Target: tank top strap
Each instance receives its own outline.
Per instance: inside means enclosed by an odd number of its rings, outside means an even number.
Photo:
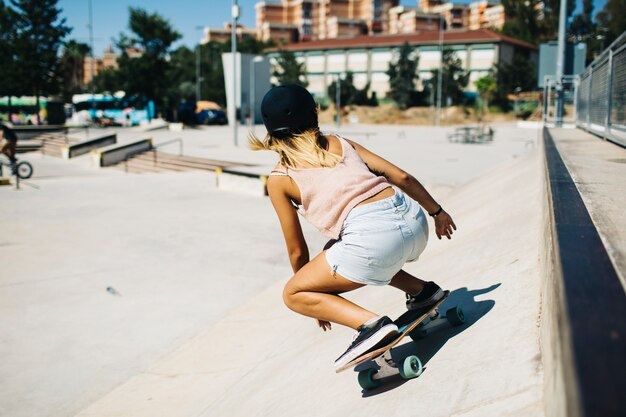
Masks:
[[[338,134],[334,134],[338,138],[342,145],[343,153],[343,158],[344,160],[349,159],[354,159],[355,157],[360,160],[360,157],[357,152],[352,145],[347,139],[342,136]]]
[[[272,170],[269,175],[272,176],[289,176],[288,172],[287,171],[281,164],[277,164]]]

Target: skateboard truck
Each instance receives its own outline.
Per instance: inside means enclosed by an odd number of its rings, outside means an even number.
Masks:
[[[372,360],[379,368],[369,368],[358,373],[358,381],[360,386],[365,390],[376,388],[382,384],[382,379],[394,376],[399,375],[404,379],[410,379],[418,377],[423,373],[423,366],[420,360],[417,356],[413,355],[406,357],[399,365],[392,357],[390,348],[382,354],[372,359]],[[407,334],[415,341],[424,338],[431,331],[445,324],[449,324],[453,326],[459,326],[465,322],[465,317],[462,309],[458,306],[446,310],[446,316],[441,315],[437,307],[414,329]]]

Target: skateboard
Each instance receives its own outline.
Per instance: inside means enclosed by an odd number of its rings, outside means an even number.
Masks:
[[[435,304],[429,308],[415,311],[408,311],[393,322],[398,326],[398,337],[386,345],[364,354],[354,359],[336,370],[337,373],[347,370],[369,361],[373,361],[380,369],[371,368],[358,372],[358,381],[360,386],[366,390],[381,386],[381,379],[400,374],[403,379],[410,379],[418,377],[423,371],[422,365],[418,357],[414,355],[406,357],[401,364],[397,364],[392,358],[391,351],[407,334],[412,340],[418,340],[426,337],[429,332],[443,324],[455,326],[459,326],[465,322],[465,316],[461,307],[457,306],[447,309],[445,316],[439,312],[438,308],[448,295],[450,291],[445,291],[444,296]]]

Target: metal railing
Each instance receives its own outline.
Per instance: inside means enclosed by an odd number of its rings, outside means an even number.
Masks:
[[[152,146],[147,152],[152,152],[153,159],[152,157],[153,166],[157,166],[159,161],[158,160],[158,155],[157,148],[158,148],[175,143],[178,143],[179,147],[178,157],[183,155],[183,142],[182,138],[175,138]],[[146,152],[145,150],[139,150],[141,151],[134,152],[130,154],[123,160],[124,164],[125,170],[128,174],[128,162],[133,158],[139,154]]]
[[[620,144],[626,147],[626,31],[586,68],[580,79],[580,83],[577,94],[576,117],[576,123],[578,127]]]

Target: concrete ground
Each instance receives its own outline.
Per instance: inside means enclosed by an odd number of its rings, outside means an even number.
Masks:
[[[0,335],[0,416],[83,416],[344,415],[519,416],[543,416],[541,353],[539,347],[540,284],[539,263],[545,183],[542,154],[537,144],[538,131],[497,125],[495,143],[479,145],[450,144],[444,139],[448,129],[363,125],[346,127],[342,132],[418,176],[453,216],[459,228],[452,241],[439,241],[433,236],[419,262],[407,265],[407,270],[425,279],[435,280],[453,293],[445,306],[462,305],[469,320],[463,327],[443,330],[418,343],[408,342],[396,351],[397,355],[417,354],[427,366],[422,377],[408,381],[393,381],[377,391],[362,393],[353,371],[335,374],[331,364],[350,342],[352,330],[336,327],[329,333],[320,332],[313,321],[288,311],[281,301],[281,287],[291,274],[280,230],[268,199],[215,190],[213,175],[200,172],[132,175],[111,169],[94,169],[87,158],[67,161],[33,154],[22,155],[35,167],[35,176],[18,191],[6,186],[0,188]],[[228,128],[217,127],[184,132],[152,131],[155,142],[183,136],[185,154],[271,166],[275,160],[271,154],[255,153],[231,145]],[[391,288],[365,288],[346,296],[373,310],[393,316],[403,311],[404,295]],[[318,252],[325,240],[304,222],[311,252]]]

